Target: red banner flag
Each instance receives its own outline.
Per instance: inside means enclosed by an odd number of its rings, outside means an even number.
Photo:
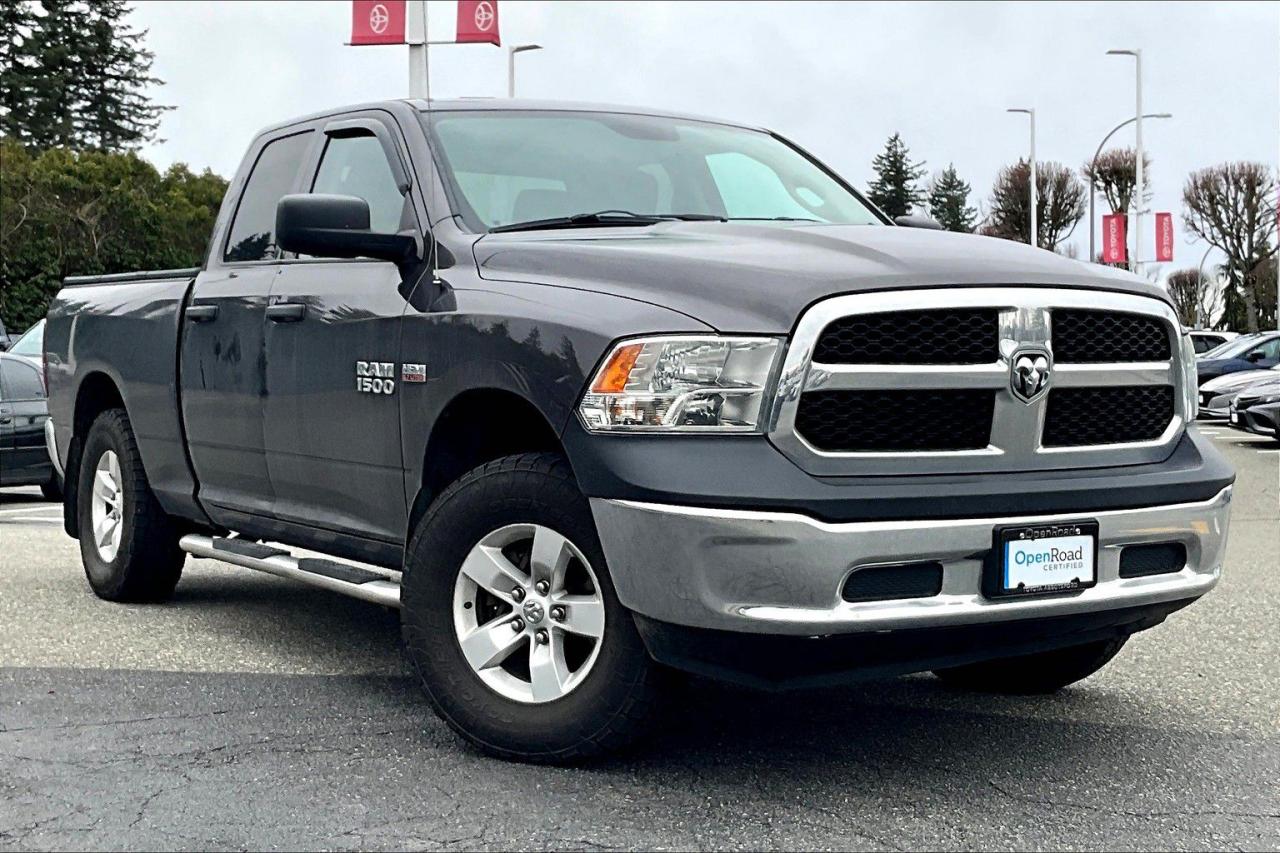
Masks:
[[[1171,213],[1164,212],[1155,214],[1156,228],[1156,260],[1160,262],[1173,261],[1174,243],[1174,232]]]
[[[457,43],[489,43],[500,46],[498,14],[498,0],[458,0],[456,38]]]
[[[1103,229],[1102,262],[1109,264],[1121,264],[1127,261],[1126,227],[1126,215],[1121,213],[1103,215]]]
[[[351,45],[372,45],[403,44],[406,40],[406,0],[352,0],[352,24]]]

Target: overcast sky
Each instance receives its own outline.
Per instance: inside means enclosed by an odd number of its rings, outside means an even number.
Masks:
[[[1280,161],[1280,3],[1010,3],[522,2],[500,0],[503,43],[539,42],[546,49],[517,57],[520,96],[653,106],[726,118],[777,129],[806,147],[862,189],[867,186],[872,158],[895,130],[933,173],[952,161],[983,204],[998,169],[1028,152],[1027,118],[1005,113],[1008,106],[1038,109],[1038,157],[1079,168],[1109,129],[1135,113],[1133,59],[1104,56],[1106,49],[1139,47],[1144,51],[1144,112],[1173,112],[1174,119],[1144,123],[1144,137],[1152,162],[1153,210],[1181,213],[1180,190],[1189,171],[1226,160]],[[161,101],[176,106],[160,128],[165,141],[143,151],[162,167],[178,160],[230,176],[253,133],[266,124],[336,105],[407,95],[407,47],[347,47],[351,14],[348,0],[310,2],[139,2],[132,22],[149,29]],[[487,44],[432,47],[432,96],[505,96],[506,51]],[[456,6],[453,0],[430,0],[431,38],[452,38]],[[1186,234],[1178,218],[1174,267],[1197,265],[1205,249]],[[1082,221],[1072,240],[1087,254],[1087,222]],[[1151,253],[1154,230],[1148,218],[1143,243]],[[1112,141],[1132,145],[1131,127]]]

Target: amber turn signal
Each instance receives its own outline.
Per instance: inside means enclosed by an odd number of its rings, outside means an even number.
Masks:
[[[605,394],[618,394],[624,391],[632,369],[644,348],[643,344],[636,343],[620,346],[614,350],[604,368],[597,374],[597,378],[591,389],[592,393]]]

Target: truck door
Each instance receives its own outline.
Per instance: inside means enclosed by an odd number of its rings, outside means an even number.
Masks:
[[[400,326],[406,303],[397,266],[384,260],[299,258],[287,263],[273,288],[267,334],[265,433],[268,465],[279,518],[336,533],[402,546],[407,517],[400,435]],[[304,191],[363,197],[369,204],[372,230],[393,233],[410,228],[420,229],[411,194],[400,191],[409,174],[400,158],[398,130],[374,112],[326,125],[316,168]]]
[[[198,276],[184,315],[180,354],[182,411],[192,464],[199,483],[199,496],[211,518],[231,526],[235,520],[227,511],[269,516],[273,501],[264,450],[262,413],[265,390],[264,326],[272,282],[280,272],[280,254],[274,240],[275,207],[279,199],[296,188],[314,131],[285,133],[260,140],[248,155],[252,164],[226,234],[210,250],[206,269]]]

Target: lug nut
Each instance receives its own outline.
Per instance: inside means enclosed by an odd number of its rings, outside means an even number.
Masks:
[[[524,620],[520,618],[516,618],[511,624],[512,630],[517,633],[525,629],[525,625]]]
[[[536,583],[535,586],[536,591],[541,595],[546,595],[549,591],[549,583],[545,580],[541,580]]]
[[[521,587],[517,587],[511,590],[511,598],[516,602],[521,602],[525,597],[525,590]]]
[[[555,606],[550,609],[550,616],[555,621],[562,621],[565,619],[566,613],[564,606]]]
[[[549,640],[549,635],[545,629],[541,629],[536,632],[535,637],[537,643],[542,644],[547,644]]]

